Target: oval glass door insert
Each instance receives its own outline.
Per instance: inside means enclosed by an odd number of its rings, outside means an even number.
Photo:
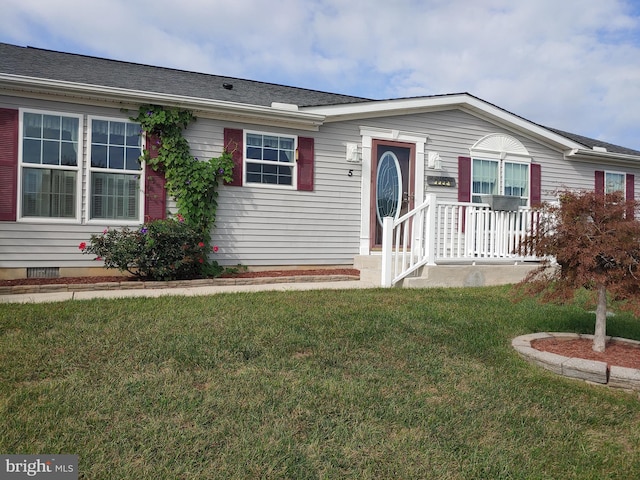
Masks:
[[[391,150],[382,154],[378,163],[376,187],[376,211],[379,224],[382,225],[382,218],[389,217],[398,218],[400,213],[402,190],[402,185],[401,172],[399,162],[395,154]]]

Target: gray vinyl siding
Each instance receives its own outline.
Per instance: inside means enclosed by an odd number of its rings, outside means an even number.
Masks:
[[[295,135],[314,138],[314,190],[309,192],[273,187],[247,186],[238,187],[222,186],[219,194],[216,226],[212,234],[212,243],[221,247],[215,257],[221,264],[232,265],[239,263],[250,266],[288,265],[352,265],[354,256],[358,254],[360,222],[360,175],[347,176],[350,168],[345,159],[344,147],[334,145],[334,140],[322,132],[309,132],[230,123],[201,119],[189,128],[188,137],[193,151],[205,158],[221,154],[224,128],[238,128],[277,134]]]
[[[60,224],[0,222],[0,268],[60,267],[93,267],[101,265],[94,256],[82,254],[78,247],[81,241],[88,241],[92,233],[100,233],[105,228],[92,225],[78,225]]]
[[[92,255],[82,254],[78,247],[81,241],[88,242],[91,234],[100,233],[108,226],[118,227],[118,223],[112,221],[96,224],[43,222],[39,221],[0,222],[0,268],[62,267],[69,268],[95,267],[100,265]],[[0,96],[0,107],[17,109],[24,108],[63,113],[84,115],[83,126],[83,158],[86,158],[87,141],[86,143],[87,115],[92,115],[123,119],[128,118],[119,108],[93,107],[83,105],[4,96]],[[82,219],[86,218],[86,174],[82,179]]]
[[[220,186],[216,226],[212,234],[212,243],[220,248],[214,258],[222,264],[254,266],[285,265],[352,265],[359,246],[360,199],[359,175],[347,176],[348,169],[342,153],[318,133],[229,123],[200,118],[185,132],[194,156],[203,160],[222,154],[224,127],[244,129],[315,137],[315,168],[314,191],[310,192],[272,188]],[[91,233],[101,233],[105,227],[119,227],[114,221],[101,224],[75,224],[48,222],[0,222],[0,268],[55,267],[89,267],[99,265],[91,256],[82,254],[78,248],[80,242],[89,240]],[[99,108],[78,105],[0,97],[0,106],[6,108],[30,108],[85,115],[84,127],[86,140],[87,115],[126,118],[119,109]],[[83,178],[82,218],[86,219],[86,178]],[[168,209],[175,212],[175,204],[171,199],[168,203]],[[83,146],[85,155],[87,144],[85,140]],[[352,164],[349,168],[360,167]]]
[[[458,156],[470,156],[470,148],[479,140],[488,134],[499,133],[508,134],[519,140],[528,150],[534,163],[541,164],[542,189],[542,201],[553,201],[558,190],[567,189],[594,189],[594,171],[606,169],[622,171],[628,173],[635,174],[635,189],[637,193],[640,182],[640,167],[631,167],[627,165],[605,164],[564,158],[563,152],[554,149],[517,131],[460,110],[450,110],[438,112],[403,116],[395,116],[330,124],[331,128],[347,131],[359,131],[360,126],[383,128],[428,135],[428,141],[424,151],[438,152],[442,161],[442,170],[428,169],[424,158],[416,161],[425,161],[425,175],[454,177],[458,181]],[[435,193],[439,200],[457,201],[457,188],[427,186],[425,178],[425,193]]]
[[[521,133],[463,111],[451,110],[420,114],[330,123],[321,126],[318,132],[299,131],[200,118],[185,132],[194,156],[204,160],[222,154],[224,128],[234,128],[315,138],[314,190],[310,192],[254,186],[231,187],[222,185],[219,190],[216,227],[212,233],[212,243],[220,248],[214,258],[224,265],[242,264],[251,267],[321,265],[352,265],[354,257],[359,253],[360,233],[362,164],[348,163],[345,158],[347,142],[361,144],[360,127],[373,127],[410,132],[428,136],[426,151],[438,152],[442,160],[442,170],[425,169],[425,175],[458,177],[458,156],[468,156],[470,147],[485,135],[502,132],[514,136],[527,148],[534,162],[541,164],[543,200],[552,200],[558,188],[594,188],[594,170],[610,169],[636,174],[636,190],[640,192],[640,169],[626,166],[607,165],[563,159],[563,154]],[[0,222],[0,268],[51,267],[89,267],[99,265],[91,256],[81,254],[78,248],[79,242],[88,241],[91,233],[100,233],[106,226],[118,227],[114,222],[97,225],[24,222]],[[32,108],[85,115],[84,127],[86,132],[86,115],[127,118],[118,108],[94,107],[0,96],[0,108]],[[457,201],[457,188],[429,187],[425,183],[425,193],[436,193],[440,200]],[[86,178],[83,183],[83,209],[86,209]],[[175,202],[169,201],[169,208],[175,212]],[[86,154],[86,134],[83,146]]]

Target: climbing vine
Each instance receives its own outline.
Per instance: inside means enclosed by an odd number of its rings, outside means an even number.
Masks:
[[[209,233],[215,222],[217,205],[218,187],[221,180],[232,181],[233,162],[230,153],[224,152],[220,157],[207,160],[200,160],[191,154],[188,142],[183,136],[183,132],[196,118],[191,111],[154,105],[144,105],[139,108],[138,116],[130,119],[140,124],[142,129],[147,136],[147,148],[143,153],[142,160],[154,170],[162,169],[165,175],[167,192],[176,200],[178,211],[185,221],[203,235],[203,240],[209,243]],[[158,155],[151,155],[152,151]]]

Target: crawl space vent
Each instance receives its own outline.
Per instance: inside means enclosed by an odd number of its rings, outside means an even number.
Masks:
[[[59,278],[59,267],[32,267],[27,269],[27,278]]]

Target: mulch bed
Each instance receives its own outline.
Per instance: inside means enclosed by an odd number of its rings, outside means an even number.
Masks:
[[[532,341],[530,346],[538,350],[553,353],[571,358],[579,358],[589,360],[594,360],[604,362],[611,366],[616,366],[636,369],[640,369],[640,348],[627,343],[611,341],[607,343],[605,352],[599,353],[592,350],[593,341],[590,339],[576,339],[546,338]]]
[[[117,282],[140,281],[141,279],[135,277],[125,276],[88,276],[86,277],[37,278],[29,278],[9,280],[0,280],[0,286],[31,285],[75,284],[91,284],[107,282]],[[305,276],[338,275],[359,276],[360,272],[355,269],[313,269],[299,270],[281,270],[250,272],[249,271],[223,275],[219,278],[260,278],[298,276]]]

